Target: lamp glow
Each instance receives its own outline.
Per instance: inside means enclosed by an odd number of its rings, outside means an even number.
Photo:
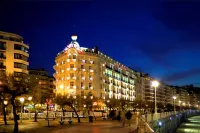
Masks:
[[[176,96],[173,96],[174,101],[176,98]]]
[[[28,96],[28,100],[31,101],[32,99],[31,95],[29,98]]]
[[[23,103],[24,102],[24,98],[20,98],[20,102]]]
[[[74,42],[75,41],[77,40],[77,36],[76,35],[72,35],[71,38]]]
[[[152,81],[152,86],[154,87],[158,87],[159,86],[159,82],[157,81]]]
[[[4,103],[4,105],[7,105],[8,103],[9,102],[5,100]]]

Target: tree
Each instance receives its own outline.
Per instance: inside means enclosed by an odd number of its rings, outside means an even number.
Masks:
[[[86,96],[81,98],[81,101],[82,105],[85,105],[88,112],[88,115],[90,115],[90,111],[92,111],[93,105],[94,102],[97,101],[97,98],[92,95],[93,94],[89,92]]]
[[[173,105],[172,104],[168,104],[167,103],[166,108],[168,112],[173,110]]]
[[[109,110],[113,109],[111,110],[116,110],[120,105],[120,100],[116,99],[109,99],[105,101],[106,106],[109,108],[111,109]]]
[[[80,118],[78,114],[75,106],[77,102],[80,98],[79,96],[73,96],[68,94],[66,95],[57,94],[55,98],[54,99],[54,100],[57,104],[61,106],[63,114],[64,114],[63,109],[65,105],[69,106],[75,113],[77,117],[78,121],[79,124],[81,121],[80,122]]]
[[[7,102],[6,97],[8,97],[6,94],[2,93],[0,95],[0,101],[2,105],[2,107],[4,118],[4,124],[7,125],[6,111],[6,108],[8,104],[8,100]]]
[[[64,116],[64,106],[68,104],[67,103],[68,99],[66,95],[61,95],[60,94],[56,95],[56,97],[54,98],[54,102],[59,105],[60,105],[63,115],[62,116]],[[62,117],[61,116],[61,121],[62,121]]]
[[[27,74],[20,74],[19,76],[15,76],[12,74],[7,74],[3,72],[0,73],[1,88],[1,92],[9,95],[10,99],[9,100],[11,103],[13,107],[14,125],[14,132],[17,133],[18,131],[18,116],[16,110],[16,108],[15,99],[20,96],[24,94],[27,94],[37,83],[37,82],[34,78]]]
[[[46,101],[46,99],[50,99],[50,95],[48,89],[43,89],[39,87],[39,83],[38,85],[31,89],[30,94],[32,96],[32,100],[30,102],[33,106],[35,116],[34,114],[34,122],[37,122],[37,111],[38,113],[36,106],[38,104],[44,104]]]

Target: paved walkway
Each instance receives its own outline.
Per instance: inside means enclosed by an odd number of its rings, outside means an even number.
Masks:
[[[176,133],[200,133],[200,116],[195,116],[190,118],[189,117],[188,122],[184,123],[182,123],[176,131]]]
[[[38,122],[33,122],[29,120],[24,120],[21,125],[20,122],[19,120],[19,128],[20,132],[27,133],[70,133],[113,133],[128,133],[136,129],[137,128],[136,126],[137,124],[135,120],[132,120],[131,125],[132,126],[128,126],[127,123],[125,127],[123,127],[121,126],[121,122],[119,122],[115,120],[114,121],[108,120],[99,120],[92,122],[94,123],[89,123],[88,118],[86,119],[81,119],[81,122],[83,123],[77,123],[77,119],[73,119],[73,124],[69,124],[65,122],[64,126],[59,124],[59,119],[58,119],[51,121],[50,122],[50,127],[47,127],[47,121],[43,120],[38,120]],[[13,131],[13,123],[12,121],[8,121],[8,122],[10,125],[5,126],[1,121],[0,125],[0,132],[7,132],[9,133]]]

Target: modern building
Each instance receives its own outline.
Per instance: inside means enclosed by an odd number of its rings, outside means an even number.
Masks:
[[[55,90],[55,86],[53,82],[55,81],[54,77],[49,76],[47,71],[44,69],[29,69],[29,74],[34,76],[39,79],[39,85],[40,89],[49,91],[49,92],[52,97],[54,93],[52,92]]]
[[[18,75],[22,73],[28,73],[28,71],[27,69],[29,64],[28,59],[29,55],[28,52],[29,46],[25,44],[24,45],[23,39],[22,37],[16,34],[5,32],[0,31],[0,69],[8,73],[13,73],[16,75]]]
[[[135,83],[135,100],[138,101],[145,102],[145,89],[144,82],[144,78],[142,77],[143,73],[139,72],[136,72],[136,78],[137,76]]]
[[[97,47],[95,47],[92,49],[81,47],[77,41],[77,36],[72,36],[72,40],[70,44],[62,51],[56,56],[55,61],[55,65],[54,67],[55,71],[54,76],[56,80],[55,85],[56,85],[56,89],[55,93],[57,94],[59,93],[63,94],[80,95],[86,97],[88,93],[92,94],[97,97],[105,99],[113,98],[118,99],[122,98],[128,100],[133,101],[135,96],[135,71],[129,68],[113,59],[99,51]]]

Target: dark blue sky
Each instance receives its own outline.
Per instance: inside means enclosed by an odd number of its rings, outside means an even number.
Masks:
[[[169,84],[178,85],[193,84],[200,85],[200,2],[191,0],[167,0],[153,1],[149,0],[137,2],[133,2],[133,0],[97,0],[78,1],[68,0],[57,2],[26,0],[15,2],[16,3],[0,2],[1,7],[0,10],[1,15],[0,20],[0,30],[17,33],[24,37],[26,43],[30,44],[30,68],[40,68],[44,67],[51,75],[54,72],[53,67],[56,54],[65,48],[65,47],[71,40],[70,36],[74,33],[78,35],[78,41],[81,46],[92,48],[96,45],[99,46],[99,50],[122,63],[135,69],[141,71],[148,73],[152,76],[164,81]]]

